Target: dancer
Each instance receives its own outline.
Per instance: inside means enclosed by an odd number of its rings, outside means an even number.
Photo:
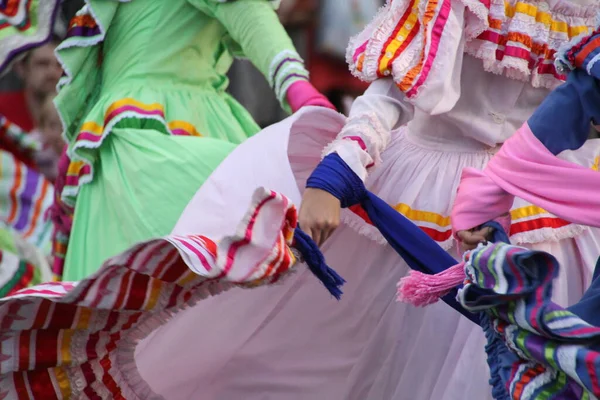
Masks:
[[[4,116],[0,116],[0,137],[1,147],[15,152],[0,150],[0,296],[5,296],[27,286],[41,283],[51,279],[50,258],[52,225],[48,217],[48,211],[54,199],[53,185],[33,168],[35,156],[40,149],[38,143],[28,133]],[[59,1],[28,2],[24,1],[11,1],[0,4],[0,75],[25,52],[49,43],[45,50],[52,49],[52,33],[59,7]],[[43,72],[50,75],[37,77],[51,79],[56,73],[55,66],[51,65]],[[29,116],[27,111],[18,109],[15,104],[9,104],[15,112],[15,116]],[[49,83],[38,81],[36,86],[45,85]],[[21,118],[18,122],[26,123],[28,118]]]
[[[123,2],[90,0],[71,22],[66,40],[57,48],[57,54],[67,74],[59,83],[60,91],[55,101],[62,119],[68,144],[68,160],[61,160],[57,185],[58,199],[53,218],[57,227],[55,242],[55,275],[68,280],[79,280],[97,270],[103,261],[138,242],[169,233],[181,212],[195,191],[229,152],[239,143],[259,130],[249,113],[226,92],[227,82],[226,74],[234,55],[247,55],[269,81],[284,108],[294,111],[307,104],[334,107],[308,83],[308,73],[273,9],[276,1],[225,1],[215,0],[139,1]]]
[[[28,317],[51,305],[79,315],[100,315],[107,310],[123,310],[112,323],[89,326],[82,321],[78,338],[91,343],[97,337],[111,337],[101,345],[101,355],[82,349],[69,365],[71,380],[60,369],[29,362],[30,373],[19,383],[19,359],[6,362],[3,377],[16,392],[42,376],[49,382],[78,382],[76,376],[89,376],[86,391],[118,390],[129,398],[150,398],[149,392],[171,399],[258,399],[268,397],[288,400],[323,399],[487,399],[491,397],[484,352],[485,338],[477,326],[440,303],[421,311],[395,302],[396,282],[409,270],[357,207],[341,213],[342,225],[329,237],[341,202],[335,197],[313,190],[304,192],[300,225],[319,241],[328,262],[347,280],[342,301],[334,301],[301,270],[278,285],[246,291],[234,290],[181,311],[161,327],[157,327],[183,305],[196,300],[194,286],[201,278],[187,275],[180,269],[171,277],[169,267],[181,268],[184,261],[201,276],[208,270],[194,266],[194,258],[206,257],[207,240],[190,240],[173,251],[167,246],[141,245],[115,259],[72,291],[65,284],[55,298],[44,299],[41,289],[31,295],[41,297],[17,313]],[[448,251],[454,247],[448,215],[463,166],[483,168],[502,144],[533,112],[550,90],[560,84],[563,77],[553,68],[553,53],[563,44],[594,27],[597,3],[582,5],[558,0],[549,2],[409,1],[393,0],[348,49],[352,70],[372,83],[367,93],[356,101],[348,121],[328,110],[307,109],[257,135],[234,150],[205,182],[182,215],[173,233],[184,235],[199,232],[229,245],[235,243],[228,234],[242,221],[238,235],[259,233],[278,245],[265,248],[266,242],[253,242],[261,250],[235,256],[224,244],[215,275],[229,262],[253,271],[257,259],[279,256],[282,210],[264,218],[255,231],[248,226],[257,216],[243,212],[249,202],[255,212],[268,198],[250,196],[258,185],[283,193],[298,205],[307,178],[325,153],[336,153],[372,190],[417,224]],[[560,220],[520,199],[514,205],[512,239],[552,253],[565,265],[582,266],[561,274],[555,300],[565,305],[579,300],[600,250],[592,231]],[[36,326],[32,318],[11,324],[10,343],[23,342],[31,328],[61,339],[59,314],[48,323]],[[585,147],[572,157],[590,169],[598,150]],[[27,360],[42,358],[43,347],[28,347]],[[16,304],[19,298],[7,299],[3,311]],[[61,349],[71,349],[70,340],[61,340]],[[123,288],[104,296],[104,289]],[[323,230],[319,223],[330,222]]]
[[[518,398],[539,398],[532,395],[553,399],[582,399],[600,395],[595,377],[600,369],[598,362],[579,363],[575,360],[596,360],[598,353],[597,338],[600,333],[600,321],[597,317],[600,263],[596,267],[593,283],[579,302],[565,310],[550,301],[549,296],[558,267],[556,260],[544,254],[524,254],[522,249],[500,250],[480,247],[470,256],[473,266],[465,268],[471,281],[461,293],[461,301],[467,308],[486,312],[495,323],[485,326],[492,373],[498,383],[495,393]],[[598,30],[589,35],[580,37],[558,55],[556,64],[570,72],[567,82],[549,96],[534,114],[503,147],[483,171],[465,169],[452,215],[456,235],[472,246],[475,239],[465,227],[478,226],[482,221],[501,217],[517,194],[569,220],[598,227],[600,223],[598,198],[588,191],[600,182],[598,174],[555,157],[560,152],[581,148],[586,139],[590,124],[597,124],[600,119],[598,106],[600,70],[596,62],[600,49],[598,40],[600,34]],[[512,267],[495,268],[493,275],[487,269],[487,257],[506,253]],[[544,185],[533,185],[526,180],[534,175]],[[515,309],[526,310],[525,319],[514,316]],[[482,288],[486,294],[485,303],[479,300]],[[519,259],[529,258],[529,263],[519,263]],[[526,387],[535,387],[536,391],[528,391]],[[543,321],[539,327],[534,321]],[[530,267],[537,269],[532,275]],[[478,280],[477,275],[487,277]],[[516,282],[528,282],[522,286]]]
[[[341,226],[327,239],[337,222],[340,202],[329,194],[307,189],[303,196],[300,226],[322,245],[327,262],[347,280],[342,301],[337,304],[318,292],[319,287],[298,274],[283,285],[214,298],[180,314],[141,343],[136,358],[141,374],[155,390],[168,398],[187,398],[202,386],[208,398],[256,398],[265,393],[281,399],[461,399],[465,398],[488,399],[491,395],[484,352],[485,340],[478,327],[440,303],[423,310],[395,303],[395,283],[409,270],[392,249],[381,245],[384,239],[365,219],[360,207],[341,212]],[[316,164],[322,151],[335,152],[366,182],[368,188],[411,219],[456,256],[448,217],[463,167],[483,168],[504,141],[524,122],[562,77],[553,67],[553,52],[575,36],[594,27],[597,3],[551,2],[545,10],[536,2],[493,2],[489,10],[481,2],[417,2],[392,1],[348,49],[351,67],[364,78],[375,80],[365,95],[358,99],[337,141],[329,137],[285,140],[291,168],[301,187]],[[555,300],[564,306],[579,300],[590,279],[600,248],[594,234],[584,227],[567,223],[520,199],[513,206],[512,240],[554,254],[562,264],[575,266],[567,272],[562,270],[555,291]],[[216,207],[231,196],[245,204],[253,185],[262,185],[289,194],[273,182],[274,161],[251,167],[251,152],[270,146],[268,154],[276,160],[274,138],[257,137],[231,155],[213,175],[189,205],[175,231],[179,233],[203,232],[218,237],[217,221],[228,221],[232,212],[227,206],[221,211]],[[180,358],[172,357],[178,349],[161,350],[165,343],[188,343],[193,340],[189,326],[198,326],[203,321],[221,333],[219,339],[238,350],[221,352],[214,348],[219,341],[206,340]],[[599,149],[588,146],[571,157],[591,169]],[[247,187],[227,190],[225,181],[236,169],[245,170]],[[151,366],[159,361],[180,374],[170,381]],[[237,318],[217,321],[216,316],[230,313]],[[201,354],[211,369],[193,361]],[[279,180],[289,179],[278,168]],[[209,216],[195,210],[214,210]],[[243,377],[235,372],[248,371]]]
[[[414,274],[402,280],[399,286],[401,299],[416,304],[435,295],[444,295],[451,286],[465,284],[458,294],[464,313],[472,312],[479,315],[479,320],[488,341],[486,349],[495,399],[581,399],[598,397],[600,393],[595,377],[599,372],[597,339],[600,334],[600,320],[597,316],[600,264],[596,264],[593,282],[580,301],[566,309],[551,301],[552,281],[558,276],[559,266],[555,258],[548,254],[500,244],[479,245],[476,250],[464,256],[465,263],[451,268],[434,277]],[[469,228],[495,224],[494,239],[501,239],[503,229],[496,223],[487,222],[495,219],[510,227],[509,210],[515,195],[522,196],[570,221],[600,227],[600,205],[596,196],[590,196],[590,188],[598,186],[600,178],[597,172],[555,157],[559,153],[580,148],[586,141],[590,126],[600,120],[600,88],[598,81],[600,70],[595,60],[600,52],[600,31],[596,30],[592,34],[580,37],[563,48],[557,56],[556,65],[569,72],[567,82],[551,93],[523,126],[505,144],[483,171],[465,168],[452,214],[453,227],[458,238],[468,247],[475,246],[480,239]],[[569,270],[574,265],[561,265]]]

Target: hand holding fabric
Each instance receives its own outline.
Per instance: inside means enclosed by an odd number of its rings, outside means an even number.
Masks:
[[[329,101],[326,97],[316,90],[312,84],[307,81],[297,81],[290,86],[287,92],[286,97],[293,113],[294,113],[304,106],[318,106],[336,110],[336,109]]]
[[[303,231],[310,236],[319,247],[331,236],[340,223],[340,215],[341,205],[340,200],[324,190],[312,188],[307,188],[304,193],[299,214],[299,224]]]
[[[476,229],[464,230],[457,232],[457,236],[460,242],[461,253],[466,251],[475,249],[480,243],[484,243],[490,240],[490,236],[493,232],[493,229],[489,227],[485,227],[480,229]]]

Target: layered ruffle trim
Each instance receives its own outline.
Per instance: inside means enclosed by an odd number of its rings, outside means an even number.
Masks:
[[[465,255],[465,286],[459,290],[458,299],[467,310],[481,315],[482,326],[488,342],[486,348],[490,368],[494,399],[505,400],[512,398],[526,400],[543,399],[590,399],[600,395],[596,377],[600,368],[597,343],[600,336],[600,328],[587,322],[593,313],[591,300],[596,290],[596,282],[592,284],[591,295],[585,294],[583,298],[588,309],[577,304],[566,310],[551,301],[553,279],[558,277],[559,265],[555,258],[549,254],[500,243],[482,245]]]
[[[9,398],[19,398],[26,393],[30,398],[41,399],[50,396],[60,398],[78,397],[83,392],[89,397],[140,399],[159,399],[140,374],[135,363],[134,353],[138,342],[179,312],[206,298],[235,287],[250,288],[279,281],[297,262],[290,247],[296,225],[297,211],[286,197],[260,188],[255,194],[251,207],[234,235],[224,237],[217,243],[204,236],[172,236],[142,243],[107,261],[96,274],[76,284],[67,282],[46,284],[22,290],[12,296],[0,299],[0,318],[5,329],[0,345],[0,395]],[[54,343],[56,352],[48,353],[48,343]]]
[[[465,41],[464,52],[481,60],[486,71],[504,75],[509,78],[529,82],[535,87],[555,88],[565,78],[554,66],[554,59],[557,49],[579,35],[588,32],[596,26],[597,4],[582,6],[563,0],[546,1],[528,0],[493,0],[486,2],[479,0],[462,0],[463,10],[459,11],[456,5],[450,5],[450,0],[393,0],[383,7],[373,21],[358,35],[351,40],[347,53],[347,61],[353,74],[364,81],[370,82],[385,76],[392,76],[402,91],[410,98],[415,96],[421,87],[454,69],[455,58],[443,53],[448,44],[458,46],[455,41]],[[451,14],[464,12],[464,24],[448,24]]]
[[[57,18],[60,4],[59,0],[9,0],[0,3],[0,76],[14,60],[23,53],[43,44],[49,40],[53,32],[54,24]]]

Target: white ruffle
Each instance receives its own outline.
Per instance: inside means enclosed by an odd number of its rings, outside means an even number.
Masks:
[[[489,8],[479,0],[462,0],[463,10],[453,2],[450,18],[445,24],[436,60],[426,82],[417,87],[417,91],[427,86],[427,82],[441,80],[454,68],[454,58],[444,53],[457,39],[466,41],[464,52],[481,60],[486,71],[497,74],[502,74],[511,79],[531,82],[534,87],[555,88],[561,81],[560,76],[552,72],[539,72],[538,65],[548,65],[552,68],[553,59],[545,59],[544,54],[537,56],[532,63],[528,60],[504,54],[498,61],[497,51],[504,51],[504,44],[482,39],[479,35],[486,31],[490,34],[505,37],[510,33],[526,35],[532,42],[526,46],[518,42],[513,44],[531,52],[533,45],[539,48],[545,46],[550,51],[555,51],[572,39],[570,29],[576,27],[585,27],[592,30],[596,25],[596,16],[599,10],[599,4],[591,1],[587,6],[564,0],[509,0],[507,5],[504,0],[492,0]],[[381,75],[379,61],[385,50],[384,48],[409,6],[409,1],[397,0],[388,3],[362,32],[351,40],[347,50],[347,59],[351,72],[360,79],[369,82],[376,80]],[[432,40],[432,32],[420,30],[400,56],[396,58],[389,69],[383,73],[391,74],[396,82],[401,81],[407,70],[419,60],[421,52]],[[518,4],[537,8],[536,15],[521,13],[508,14],[506,9],[515,8]],[[546,14],[555,22],[566,24],[569,28],[565,31],[552,29],[543,21],[547,21]],[[502,27],[497,30],[489,26],[490,20],[501,21]],[[427,2],[419,2],[420,21]],[[464,23],[458,24],[452,23],[453,18],[461,21],[464,13]]]

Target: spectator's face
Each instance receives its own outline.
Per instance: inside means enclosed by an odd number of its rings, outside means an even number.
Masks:
[[[32,50],[28,57],[23,61],[20,70],[20,75],[24,82],[26,89],[34,93],[39,96],[46,96],[56,90],[56,86],[63,72],[61,67],[54,54],[55,44],[48,44]]]

